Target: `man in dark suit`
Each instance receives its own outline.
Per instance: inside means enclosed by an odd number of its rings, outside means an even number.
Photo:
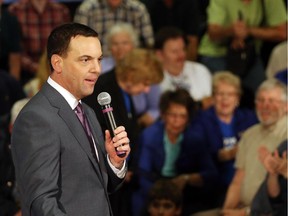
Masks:
[[[76,23],[68,23],[54,29],[48,39],[47,49],[48,57],[52,73],[38,94],[32,98],[22,110],[15,122],[12,134],[12,154],[15,167],[17,181],[19,186],[23,216],[29,215],[36,216],[49,215],[58,216],[62,215],[77,216],[108,216],[112,215],[108,194],[114,191],[121,185],[127,171],[126,159],[130,152],[129,139],[123,126],[117,127],[114,131],[116,135],[112,139],[107,129],[104,137],[97,119],[92,109],[80,101],[84,97],[91,94],[100,72],[100,61],[102,57],[101,47],[97,33],[87,26]],[[126,156],[122,158],[117,156],[116,149],[120,151],[126,151]],[[81,118],[78,119],[79,112],[84,115],[84,122],[82,126]],[[78,111],[79,105],[82,105],[83,111]]]

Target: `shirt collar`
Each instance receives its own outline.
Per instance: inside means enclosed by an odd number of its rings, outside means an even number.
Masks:
[[[67,90],[60,85],[56,82],[49,76],[48,81],[47,79],[48,84],[49,84],[57,91],[62,95],[67,102],[71,108],[73,110],[74,110],[80,101],[81,104],[81,100],[79,101]]]

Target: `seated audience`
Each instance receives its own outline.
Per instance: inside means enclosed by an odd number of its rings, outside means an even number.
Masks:
[[[0,21],[1,19],[0,26],[0,31],[1,35],[0,40],[0,69],[1,69],[7,72],[17,80],[20,81],[21,71],[21,44],[20,45],[21,37],[21,29],[17,17],[13,16],[10,12],[8,12],[6,8],[2,8],[3,0],[0,0]]]
[[[181,30],[175,27],[164,27],[157,32],[155,38],[155,43],[154,47],[157,55],[163,66],[164,72],[164,78],[160,85],[161,92],[165,92],[167,90],[174,90],[178,88],[183,88],[187,90],[190,94],[194,101],[199,102],[205,109],[211,105],[211,100],[209,100],[211,96],[211,75],[208,69],[203,65],[199,63],[186,60],[185,44],[185,40],[183,34]]]
[[[152,51],[143,49],[134,49],[127,53],[121,61],[117,62],[116,67],[111,71],[100,75],[97,81],[97,85],[95,85],[93,94],[83,99],[95,112],[103,131],[107,128],[101,107],[97,102],[97,97],[100,92],[108,92],[112,98],[111,105],[113,109],[116,125],[123,125],[127,131],[130,141],[131,151],[128,162],[128,172],[125,179],[125,183],[122,188],[111,196],[112,209],[115,214],[125,216],[130,215],[129,211],[131,207],[129,203],[130,201],[130,191],[133,190],[133,184],[136,178],[134,175],[135,164],[133,163],[136,161],[135,154],[138,144],[137,140],[139,131],[134,105],[132,102],[132,96],[149,91],[151,85],[158,83],[162,80],[163,76],[162,66]]]
[[[154,32],[158,32],[162,27],[170,26],[174,26],[182,30],[185,36],[187,43],[186,52],[187,50],[187,60],[195,61],[197,60],[198,40],[199,29],[200,19],[200,12],[198,4],[198,1],[184,0],[157,0],[152,3],[149,11],[151,16],[151,21],[153,26]],[[161,10],[161,15],[158,14]]]
[[[246,69],[247,74],[244,75],[242,82],[245,87],[254,94],[259,86],[265,79],[264,65],[263,65],[260,57],[259,48],[261,41],[275,41],[279,42],[287,40],[286,28],[287,24],[287,14],[283,0],[277,0],[271,1],[263,0],[231,0],[227,1],[223,0],[210,0],[207,10],[207,19],[208,25],[207,30],[200,42],[199,49],[200,61],[208,67],[212,73],[223,70],[233,70],[227,67],[227,53],[228,47],[240,51],[245,47],[255,45],[255,49],[256,53],[255,58],[252,58],[251,62]]]
[[[11,135],[14,122],[20,111],[28,101],[29,99],[25,98],[19,100],[14,103],[9,114],[10,118],[3,116],[0,117],[0,174],[1,172],[0,179],[0,216],[22,216],[21,212],[20,199],[18,193],[17,186],[15,178],[15,172],[11,154],[10,145],[10,140],[9,135],[5,134],[8,129],[10,134]]]
[[[239,142],[236,157],[235,167],[236,169],[233,179],[228,189],[222,212],[224,216],[231,215],[241,215],[248,214],[254,197],[261,184],[265,180],[266,171],[256,156],[260,146],[264,146],[271,152],[273,152],[281,142],[287,139],[287,87],[279,81],[275,79],[268,79],[261,84],[257,90],[255,104],[256,102],[256,111],[259,121],[259,123],[249,128],[243,133]]]
[[[183,215],[190,215],[193,213],[208,210],[215,207],[212,201],[213,197],[210,196],[211,189],[215,181],[218,177],[218,173],[206,146],[199,143],[197,137],[191,129],[189,123],[195,112],[195,104],[187,91],[182,89],[172,91],[167,91],[161,96],[160,103],[161,120],[159,120],[152,125],[143,130],[139,138],[139,154],[138,158],[139,182],[139,189],[133,194],[133,215],[137,216],[145,207],[144,202],[147,198],[148,191],[157,180],[161,178],[169,178],[178,185],[183,192]]]
[[[139,41],[138,37],[132,25],[128,23],[117,23],[109,29],[106,35],[106,39],[108,47],[112,56],[104,57],[101,63],[102,69],[102,74],[111,70],[115,67],[115,62],[125,58],[123,57],[133,49],[138,47]],[[139,125],[142,127],[146,127],[155,121],[159,116],[159,112],[158,105],[160,96],[160,92],[159,85],[157,84],[151,86],[149,93],[141,93],[137,95],[133,95],[132,98]]]
[[[222,71],[213,75],[212,90],[213,88],[213,106],[206,110],[199,113],[193,122],[192,125],[194,132],[201,136],[202,140],[201,146],[202,145],[208,146],[210,153],[211,153],[219,172],[220,180],[218,190],[218,198],[217,198],[219,207],[223,205],[223,203],[227,189],[234,175],[235,170],[234,167],[234,163],[237,150],[238,142],[243,132],[249,127],[257,123],[258,122],[255,111],[242,108],[239,108],[239,103],[241,95],[241,81],[237,76],[227,71]]]
[[[182,211],[182,192],[178,187],[178,185],[177,185],[170,180],[166,179],[160,179],[154,183],[152,187],[148,192],[147,207],[148,205],[147,210],[149,213],[144,215],[155,216],[160,216],[158,215],[167,216],[180,216]]]
[[[272,155],[266,147],[260,147],[259,152],[259,157],[261,162],[265,168],[268,173],[264,181],[260,187],[255,197],[254,197],[251,209],[251,216],[265,215],[282,216],[287,215],[287,140],[284,140],[280,145],[276,151]]]

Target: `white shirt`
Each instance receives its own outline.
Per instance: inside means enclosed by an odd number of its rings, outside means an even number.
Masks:
[[[168,71],[164,70],[164,77],[161,83],[160,84],[160,88],[162,93],[165,91],[170,90],[174,90],[178,87],[184,88],[185,89],[189,92],[191,96],[195,101],[199,101],[206,97],[207,97],[211,96],[212,92],[212,76],[210,72],[207,67],[202,64],[195,62],[189,61],[185,61],[185,63],[183,69],[179,75],[178,76],[174,76],[168,73]]]
[[[75,109],[78,104],[78,103],[82,103],[81,100],[79,101],[68,91],[52,79],[49,77],[47,81],[52,87],[62,95],[67,102],[73,111]],[[120,178],[124,178],[126,173],[126,167],[125,165],[126,161],[124,161],[124,163],[121,169],[122,170],[120,170],[115,167],[114,167],[109,158],[107,154],[107,159],[110,166],[116,175]],[[92,137],[97,158],[99,160],[98,156],[98,152],[95,143],[94,138]]]

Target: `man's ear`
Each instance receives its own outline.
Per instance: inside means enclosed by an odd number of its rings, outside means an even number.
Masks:
[[[62,62],[62,57],[56,54],[53,54],[51,58],[51,63],[53,68],[56,73],[61,73],[62,71],[62,64],[63,60]]]

